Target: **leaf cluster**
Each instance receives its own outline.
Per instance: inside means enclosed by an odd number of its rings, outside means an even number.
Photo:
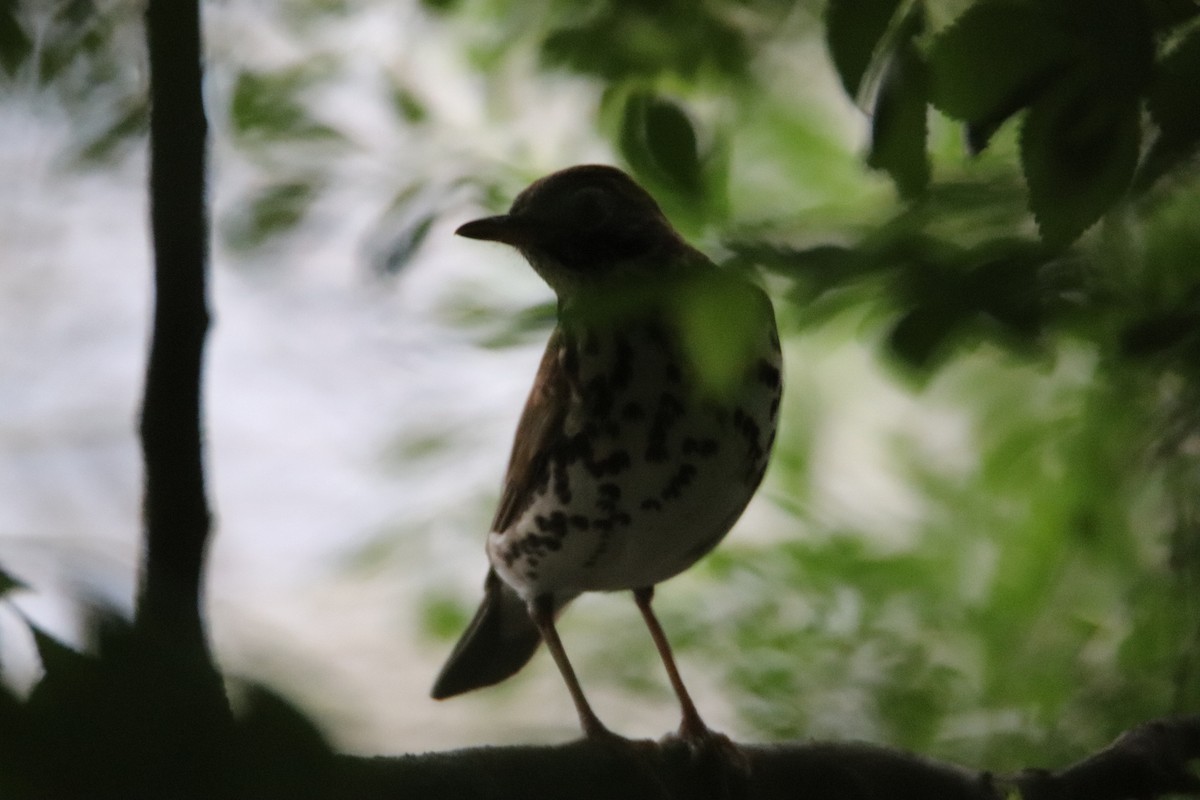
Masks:
[[[195,689],[221,680],[206,659],[181,649],[165,647],[111,612],[93,609],[82,628],[91,639],[82,650],[70,647],[28,620],[43,672],[28,697],[21,697],[8,686],[0,687],[0,728],[5,738],[0,753],[0,795],[13,798],[150,798],[168,792],[177,797],[283,797],[312,798],[329,796],[333,755],[323,737],[300,711],[263,686],[238,686],[239,712],[234,730],[226,729],[220,713],[205,701],[212,694]],[[0,571],[4,595],[24,589],[21,584]],[[13,607],[6,596],[0,602],[7,614]],[[218,684],[216,696],[223,698],[224,688]]]
[[[1200,31],[1193,23],[1198,12],[1191,2],[1148,3],[1137,0],[1046,0],[981,0],[939,31],[929,31],[929,13],[924,2],[831,0],[826,41],[847,93],[865,98],[873,113],[869,164],[888,172],[905,198],[917,198],[929,184],[927,105],[962,123],[972,152],[984,151],[999,128],[1015,116],[1021,115],[1020,157],[1032,211],[1047,244],[1067,246],[1129,193],[1145,191],[1200,146],[1200,131],[1194,111],[1200,98]]]
[[[0,4],[0,91],[21,87],[50,95],[70,114],[76,134],[69,156],[80,164],[100,164],[121,153],[130,140],[144,135],[147,128],[146,82],[137,22],[140,7],[139,3],[115,2],[103,7],[92,0],[71,0],[59,3],[42,3],[7,0]]]

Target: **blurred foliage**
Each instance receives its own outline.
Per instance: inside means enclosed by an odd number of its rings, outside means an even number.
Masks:
[[[300,99],[302,92],[318,80],[322,71],[311,63],[271,73],[242,72],[235,80],[229,108],[233,134],[247,142],[256,142],[268,146],[276,146],[281,140],[338,138],[338,133],[334,128],[314,120],[306,110]]]
[[[260,246],[273,236],[292,229],[302,220],[318,191],[318,186],[313,182],[298,180],[272,185],[245,199],[226,216],[222,229],[226,243],[237,250],[247,250]]]
[[[42,664],[42,675],[29,697],[23,699],[6,686],[0,686],[0,723],[4,744],[0,749],[0,795],[9,798],[130,798],[163,796],[164,791],[180,797],[328,798],[334,753],[306,716],[264,686],[233,684],[238,714],[233,738],[206,739],[197,733],[212,724],[211,711],[192,691],[198,681],[209,681],[208,666],[189,661],[181,652],[162,649],[112,612],[93,609],[83,628],[90,639],[86,648],[76,651],[29,622]]]
[[[69,155],[82,164],[107,162],[123,151],[123,146],[147,131],[145,55],[140,37],[141,4],[127,0],[99,3],[88,0],[67,0],[51,3],[8,0],[0,4],[0,90],[7,92],[21,86],[49,96],[71,116],[75,137]]]
[[[789,338],[848,326],[904,386],[952,401],[970,415],[970,466],[951,468],[926,460],[916,432],[893,443],[896,463],[920,501],[920,520],[899,544],[814,514],[814,449],[826,410],[815,398],[792,395],[768,487],[791,521],[786,542],[726,544],[700,566],[706,590],[734,609],[720,619],[663,608],[677,644],[727,667],[728,689],[746,725],[766,737],[856,735],[999,768],[1070,759],[1144,718],[1200,708],[1200,191],[1200,7],[1191,0],[716,0],[652,3],[623,0],[423,0],[423,22],[448,30],[492,98],[505,83],[553,75],[583,82],[595,96],[593,118],[579,120],[579,137],[602,136],[689,237],[704,240],[733,266],[762,268]],[[216,60],[209,70],[229,79],[209,100],[217,130],[264,178],[232,202],[218,231],[233,248],[249,252],[300,227],[359,145],[348,125],[321,105],[322,90],[341,77],[345,52],[272,67]],[[0,3],[0,82],[54,95],[83,121],[78,151],[105,160],[145,129],[140,48],[123,47],[137,23],[134,3],[52,3]],[[529,175],[496,169],[495,150],[402,176],[366,239],[365,260],[377,274],[396,274],[419,255],[433,225],[464,187],[490,207],[503,206]],[[388,75],[377,98],[398,130],[428,141],[456,128],[436,102],[438,89]],[[513,314],[463,302],[453,312],[487,346],[505,346],[543,335],[554,313],[550,304]],[[440,593],[422,605],[427,632],[455,634],[469,612]],[[39,637],[49,681],[84,661]],[[265,715],[317,748],[299,723],[267,702]],[[311,17],[354,14],[354,4],[322,3],[304,10]],[[860,125],[845,122],[852,103],[864,112]],[[821,91],[828,85],[848,96],[843,105]]]
[[[1049,380],[1010,360],[979,359],[945,368],[955,382],[983,387],[975,392],[980,458],[976,475],[947,475],[913,458],[907,465],[929,508],[914,543],[896,552],[842,529],[767,549],[727,546],[712,557],[739,609],[725,636],[704,646],[737,654],[733,677],[754,698],[745,706],[757,725],[779,736],[809,735],[814,728],[838,733],[884,735],[920,751],[1001,769],[1067,761],[1132,720],[1195,707],[1198,696],[1194,673],[1196,634],[1196,564],[1169,566],[1163,546],[1172,532],[1161,464],[1147,451],[1150,413],[1142,387],[1096,380],[1086,354],[1062,354],[1061,358],[1083,360],[1077,375]],[[854,710],[850,721],[829,717],[840,705]],[[918,444],[900,442],[901,454]]]

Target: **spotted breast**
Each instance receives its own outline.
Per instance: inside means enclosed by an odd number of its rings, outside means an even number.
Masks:
[[[547,348],[545,370],[567,400],[525,506],[489,536],[488,553],[495,569],[526,600],[549,593],[563,601],[584,591],[611,591],[655,585],[685,570],[724,538],[760,483],[774,439],[781,389],[780,353],[770,306],[764,298],[756,299],[757,317],[736,321],[755,330],[737,332],[753,351],[735,385],[710,392],[702,380],[701,353],[688,353],[681,343],[680,331],[663,312],[604,326],[575,323],[567,313]],[[741,283],[736,291],[758,294],[758,289]]]

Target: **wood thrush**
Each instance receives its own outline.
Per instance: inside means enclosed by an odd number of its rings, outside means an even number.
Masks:
[[[514,245],[558,295],[558,324],[550,338],[518,427],[500,503],[485,546],[490,563],[483,602],[436,680],[432,694],[440,699],[504,680],[524,666],[544,640],[564,677],[587,736],[610,735],[589,706],[555,629],[556,615],[581,592],[632,590],[683,710],[680,735],[693,740],[709,734],[681,680],[668,643],[650,605],[654,586],[688,568],[727,535],[761,481],[774,440],[782,386],[779,342],[770,301],[759,288],[719,269],[677,234],[651,196],[618,168],[586,164],[554,173],[521,191],[507,214],[467,222],[456,231],[460,236]]]

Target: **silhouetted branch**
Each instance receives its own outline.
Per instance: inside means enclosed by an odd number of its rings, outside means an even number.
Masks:
[[[145,552],[132,646],[121,660],[108,657],[119,678],[113,682],[114,697],[124,695],[121,730],[132,769],[118,772],[128,784],[117,796],[129,796],[134,786],[141,797],[235,797],[244,782],[239,774],[232,715],[206,640],[201,607],[204,562],[211,524],[205,488],[201,404],[203,352],[209,320],[206,287],[209,227],[205,194],[207,126],[201,96],[201,45],[199,0],[150,0],[145,18],[150,65],[150,202],[154,257],[155,297],[152,334],[141,421],[141,435],[145,468],[144,522]]]
[[[366,800],[417,796],[426,798],[479,797],[493,798],[570,797],[580,799],[718,798],[836,800],[1004,800],[1018,796],[1027,800],[1085,800],[1149,799],[1172,793],[1200,794],[1200,782],[1189,770],[1189,762],[1200,757],[1200,716],[1155,721],[1132,729],[1099,753],[1061,771],[1031,770],[1003,778],[899,751],[866,744],[797,743],[738,746],[743,764],[731,763],[728,751],[717,750],[698,755],[678,740],[616,744],[581,741],[559,746],[484,748],[393,758],[339,760],[334,796]]]
[[[145,466],[144,524],[146,549],[138,607],[138,626],[163,627],[178,635],[202,636],[199,603],[204,554],[211,526],[204,484],[200,407],[203,348],[208,324],[206,285],[208,222],[205,204],[206,123],[201,98],[200,34],[198,0],[150,1],[146,17],[150,64],[150,183],[155,285],[153,328],[141,420],[141,435]]]
[[[1092,800],[1122,800],[1126,798],[1152,798],[1170,794],[1200,795],[1200,779],[1190,770],[1190,763],[1200,759],[1200,715],[1157,720],[1142,724],[1124,733],[1105,749],[1057,773],[1040,770],[1029,770],[1010,779],[1009,783],[1019,790],[1023,800],[1053,800],[1077,798]]]

